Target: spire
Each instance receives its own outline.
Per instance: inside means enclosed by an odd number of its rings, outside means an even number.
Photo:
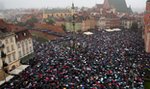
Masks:
[[[75,9],[74,4],[73,2],[72,4],[72,9],[74,10]]]

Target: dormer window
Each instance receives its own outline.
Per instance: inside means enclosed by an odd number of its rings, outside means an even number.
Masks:
[[[17,40],[18,39],[18,35],[16,35]]]
[[[24,33],[24,37],[25,36],[28,34]]]

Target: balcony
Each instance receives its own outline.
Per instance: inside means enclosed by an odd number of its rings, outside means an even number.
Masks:
[[[1,52],[1,58],[6,58],[6,54],[2,51]]]

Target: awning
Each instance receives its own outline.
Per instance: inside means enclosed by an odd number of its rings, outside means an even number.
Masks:
[[[119,31],[121,31],[121,29],[117,28],[113,28],[115,29],[104,29],[108,32]]]
[[[17,75],[28,67],[30,65],[22,65],[18,67],[10,72],[8,73],[12,74]]]
[[[82,34],[89,35],[93,35],[93,33],[91,32],[85,32]]]
[[[14,76],[10,75],[6,77],[6,79],[2,81],[0,81],[0,85],[3,85],[1,84],[5,83],[5,80],[7,81],[11,80]]]

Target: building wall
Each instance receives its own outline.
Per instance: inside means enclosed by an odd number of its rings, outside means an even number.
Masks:
[[[5,61],[9,66],[8,65],[8,70],[11,70],[12,68],[12,66],[18,67],[19,66],[19,62],[17,61],[19,61],[18,56],[17,49],[16,45],[15,36],[11,36],[11,37],[6,38],[4,42],[5,47],[4,50],[4,51],[6,54],[7,55]]]
[[[124,28],[129,29],[131,28],[133,21],[131,20],[122,20],[122,23],[121,23]]]
[[[89,29],[94,29],[96,27],[97,23],[95,20],[90,19],[88,20],[84,20],[82,23],[82,30],[85,31]]]
[[[64,17],[62,18],[69,16],[71,16],[71,13],[44,13],[43,16],[44,19],[50,17],[57,17],[55,18]]]
[[[2,65],[1,53],[1,49],[0,52],[0,70],[2,69],[3,63]]]
[[[145,48],[146,52],[150,52],[150,32],[146,34],[146,38],[147,38],[145,42]]]
[[[15,68],[16,66],[17,68],[20,64],[20,62],[18,58],[17,46],[16,45],[15,35],[10,35],[12,36],[8,36],[3,39],[2,38],[2,42],[5,46],[3,50],[5,54],[6,52],[6,57],[4,61],[6,61],[4,62],[8,64],[8,65],[7,69],[8,67],[8,71],[9,71]]]
[[[148,52],[149,54],[150,50],[150,17],[149,19],[150,15],[150,2],[147,2],[146,5],[146,12],[144,16],[144,21],[145,29],[144,34],[145,48],[146,52]]]
[[[32,38],[30,38],[20,41],[17,42],[18,54],[19,59],[20,59],[34,52],[33,49],[33,45]]]
[[[54,23],[58,26],[66,25],[65,24],[65,22],[63,21],[57,21]]]
[[[66,24],[65,22],[66,30],[72,32],[73,31],[73,27],[72,23],[68,22]],[[81,23],[76,23],[75,26],[75,31],[78,31],[82,29],[82,27]]]
[[[105,18],[101,18],[103,19],[99,19],[97,22],[97,25],[98,27],[103,29],[106,28],[106,22]]]
[[[120,27],[121,21],[120,23],[120,19],[114,18],[112,19],[108,19],[108,21],[107,26],[111,28],[116,28]]]

